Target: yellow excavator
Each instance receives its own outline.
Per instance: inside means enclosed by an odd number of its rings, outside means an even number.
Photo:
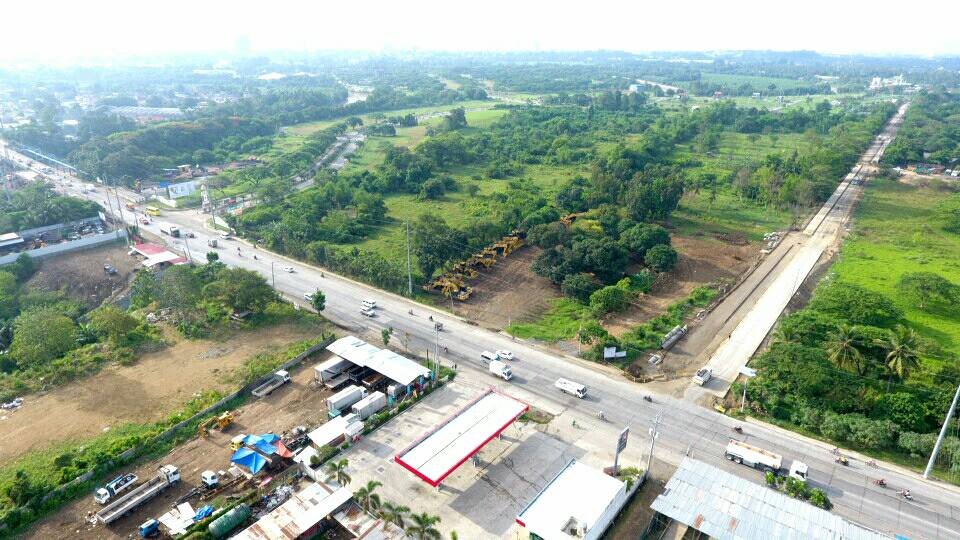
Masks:
[[[200,437],[206,437],[209,433],[209,429],[214,428],[223,431],[234,422],[234,416],[232,411],[227,411],[217,416],[209,418],[198,425],[198,433]]]

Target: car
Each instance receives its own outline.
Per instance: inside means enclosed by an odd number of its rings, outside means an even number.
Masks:
[[[108,274],[113,275],[118,273],[117,269],[112,265],[110,264],[104,264],[104,271]]]
[[[285,272],[290,273],[294,273],[295,269],[291,266],[283,266],[282,269]]]
[[[224,240],[231,240],[232,238],[232,236],[228,233],[224,232],[220,234],[220,238]]]
[[[515,359],[514,355],[511,351],[505,350],[496,350],[496,354],[499,360],[513,360]]]
[[[140,223],[144,225],[148,225],[150,224],[150,220],[148,218],[144,217],[143,217],[141,218],[140,219]]]
[[[313,298],[313,293],[309,293],[309,292],[303,295],[305,300],[312,302]]]
[[[183,233],[185,237],[190,238],[194,238],[197,236],[191,231],[186,231]]]
[[[360,313],[365,316],[368,317],[372,318],[376,316],[376,312],[373,310],[364,308],[360,310]]]

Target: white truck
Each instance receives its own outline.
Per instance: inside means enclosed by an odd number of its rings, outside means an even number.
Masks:
[[[783,469],[783,456],[733,439],[728,442],[725,452],[725,457],[729,460],[739,464],[743,464],[765,472],[770,472],[780,475],[786,474],[800,480],[807,481],[808,465],[796,459],[788,470]]]
[[[180,471],[176,466],[168,464],[159,468],[156,476],[142,484],[103,508],[95,514],[95,519],[104,524],[108,525],[126,515],[180,481]]]
[[[368,395],[367,389],[356,385],[351,385],[330,397],[325,400],[330,418],[334,418],[340,415],[344,411]]]
[[[555,383],[555,387],[562,392],[570,394],[582,399],[584,398],[587,392],[587,388],[586,386],[564,378],[559,378]]]
[[[131,473],[127,473],[118,476],[108,482],[102,487],[96,490],[94,497],[95,501],[101,505],[105,504],[111,499],[133,486],[138,479],[137,475]]]
[[[160,229],[161,233],[169,235],[169,236],[177,238],[180,237],[180,229],[176,226],[168,223],[164,223],[160,225]]]
[[[707,367],[703,367],[697,371],[693,378],[693,382],[698,385],[702,386],[712,378],[712,369]]]
[[[318,386],[322,384],[333,391],[347,382],[349,378],[345,372],[355,365],[352,362],[338,357],[334,357],[314,367],[314,380]]]
[[[488,368],[490,373],[507,381],[511,380],[513,376],[511,368],[505,363],[499,360],[489,361]]]
[[[272,375],[267,381],[255,388],[252,392],[253,395],[257,397],[263,397],[270,394],[271,392],[290,381],[290,374],[285,370],[279,370]]]

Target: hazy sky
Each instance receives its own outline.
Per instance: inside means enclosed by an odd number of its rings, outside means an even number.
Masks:
[[[535,1],[527,0],[363,0],[263,1],[175,0],[77,1],[32,0],[4,2],[0,27],[0,61],[27,59],[59,64],[77,61],[146,54],[233,50],[238,38],[249,38],[251,51],[348,49],[355,50],[413,49],[458,51],[509,50],[573,50],[618,49],[631,51],[753,49],[795,50],[802,49],[841,53],[960,54],[960,33],[953,28],[960,14],[960,0],[915,0],[907,2],[828,0],[783,1],[769,0],[662,0],[651,2],[643,0]]]

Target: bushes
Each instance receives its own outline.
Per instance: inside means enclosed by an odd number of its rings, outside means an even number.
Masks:
[[[887,328],[892,327],[902,320],[904,315],[901,309],[891,300],[883,295],[852,284],[840,282],[834,282],[824,286],[820,287],[809,305],[809,309],[834,316],[851,324],[875,326]]]
[[[618,285],[613,285],[604,287],[594,292],[590,295],[590,308],[598,315],[624,310],[631,300],[631,293],[624,288]]]
[[[561,284],[561,290],[564,295],[585,304],[590,302],[591,295],[600,289],[601,285],[593,276],[587,273],[576,273],[567,275]]]
[[[644,256],[644,263],[655,270],[661,272],[665,272],[671,270],[676,264],[678,259],[678,255],[675,249],[668,245],[663,244],[659,244],[648,250]]]

